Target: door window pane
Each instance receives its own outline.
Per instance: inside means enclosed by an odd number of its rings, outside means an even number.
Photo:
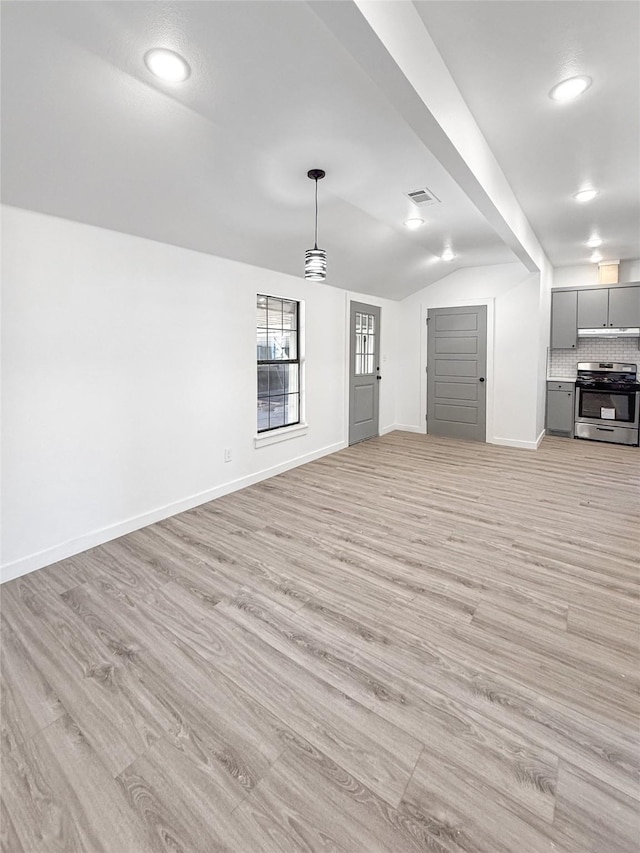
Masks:
[[[374,370],[375,340],[375,319],[374,315],[360,313],[356,311],[355,318],[355,356],[354,371],[355,375],[372,374]]]

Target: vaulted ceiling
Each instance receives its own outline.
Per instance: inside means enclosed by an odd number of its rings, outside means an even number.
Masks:
[[[2,3],[2,196],[6,203],[299,275],[313,236],[313,187],[305,172],[318,166],[328,173],[320,188],[319,243],[329,251],[329,284],[400,299],[459,267],[516,261],[519,248],[470,193],[428,136],[419,132],[326,16],[351,3],[259,2],[35,2]],[[589,254],[584,244],[593,229],[601,231],[609,257],[637,257],[639,231],[638,6],[627,2],[425,2],[414,4],[542,245],[555,266],[584,262]],[[143,63],[144,53],[156,46],[170,47],[186,58],[193,72],[185,84],[166,84],[153,77]],[[593,87],[575,103],[560,106],[547,98],[550,87],[569,72],[592,75]],[[578,207],[571,196],[586,181],[596,183],[602,192],[589,207]],[[440,202],[417,209],[405,194],[426,186]],[[370,39],[370,25],[358,13],[354,38]],[[425,226],[409,232],[402,223],[411,216],[423,218]],[[439,257],[448,245],[457,255],[449,264]]]

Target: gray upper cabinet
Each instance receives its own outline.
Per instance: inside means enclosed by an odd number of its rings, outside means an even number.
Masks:
[[[609,291],[608,325],[612,327],[640,327],[640,287],[634,287],[618,288],[612,287]]]
[[[601,289],[584,290],[578,291],[577,308],[577,324],[578,328],[593,328],[606,327],[608,324],[608,312],[609,288],[603,288]]]
[[[557,291],[552,293],[551,348],[575,348],[577,344],[577,291]]]
[[[631,328],[640,327],[640,286],[632,286],[592,287],[581,289],[552,291],[551,310],[551,348],[577,348],[578,329]]]

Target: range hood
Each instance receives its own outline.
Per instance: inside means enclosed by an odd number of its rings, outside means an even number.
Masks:
[[[640,328],[636,327],[624,328],[601,328],[578,328],[578,337],[596,337],[619,338],[636,338],[640,337]]]

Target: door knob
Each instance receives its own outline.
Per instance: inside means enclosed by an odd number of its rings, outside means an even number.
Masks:
[[[483,383],[485,380],[485,378],[480,376],[479,381]]]

